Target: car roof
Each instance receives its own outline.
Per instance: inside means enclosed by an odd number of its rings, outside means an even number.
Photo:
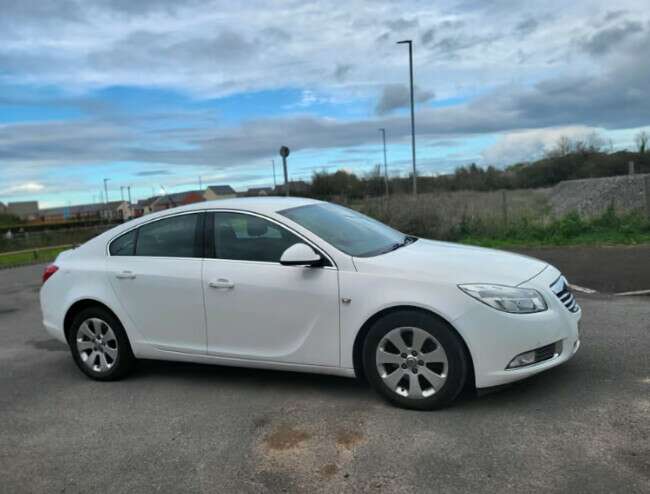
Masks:
[[[161,211],[162,212],[172,213],[197,210],[214,209],[239,209],[264,214],[271,214],[285,209],[307,205],[321,203],[322,201],[307,198],[297,197],[247,197],[223,199],[193,203],[188,205]]]

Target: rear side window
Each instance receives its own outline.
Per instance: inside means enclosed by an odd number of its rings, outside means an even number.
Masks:
[[[135,248],[136,230],[132,230],[114,240],[110,245],[109,249],[110,255],[115,256],[130,256],[134,255]]]
[[[176,257],[201,257],[196,248],[197,244],[196,237],[199,214],[186,214],[164,219],[142,226],[139,230],[135,252],[137,256]]]

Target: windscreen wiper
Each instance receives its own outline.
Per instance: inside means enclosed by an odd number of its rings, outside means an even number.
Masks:
[[[410,244],[418,240],[418,238],[413,236],[408,236],[407,234],[402,241],[397,243],[393,244],[389,250],[389,251],[393,251]]]

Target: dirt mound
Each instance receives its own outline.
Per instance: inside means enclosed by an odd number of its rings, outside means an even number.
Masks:
[[[631,175],[562,181],[553,188],[549,199],[552,210],[556,215],[562,215],[574,210],[583,215],[590,216],[600,214],[612,204],[618,210],[626,211],[645,208],[645,180],[650,174]]]

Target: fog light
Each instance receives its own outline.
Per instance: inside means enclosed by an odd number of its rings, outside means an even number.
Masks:
[[[535,363],[536,359],[536,353],[533,349],[533,351],[526,352],[518,355],[508,364],[507,368],[514,368],[529,365]]]

